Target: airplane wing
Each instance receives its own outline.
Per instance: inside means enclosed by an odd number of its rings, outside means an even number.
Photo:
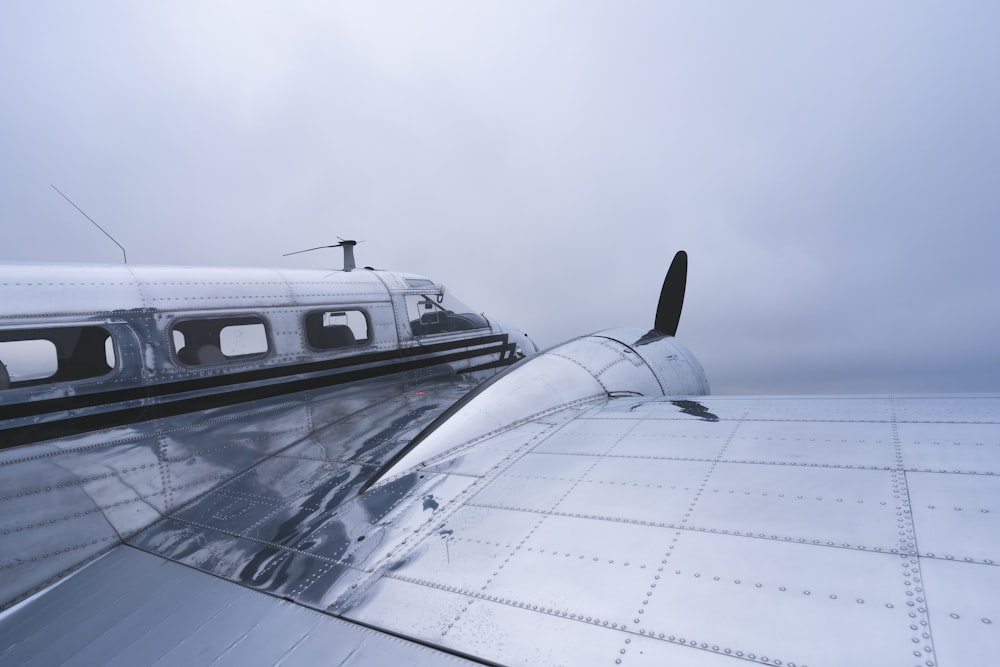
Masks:
[[[429,467],[436,474],[475,478],[450,513],[430,523],[408,550],[384,563],[385,570],[364,594],[350,601],[349,617],[394,629],[418,627],[423,637],[512,664],[739,664],[744,661],[781,665],[990,665],[999,648],[1000,528],[997,517],[1000,480],[998,397],[830,398],[731,398],[612,400],[576,414],[559,415],[524,427],[520,437],[505,436]]]
[[[617,330],[585,337],[524,360],[472,390],[450,381],[378,387],[345,407],[342,394],[321,392],[224,419],[202,414],[186,432],[137,434],[117,445],[107,439],[37,446],[29,460],[19,447],[2,452],[10,470],[41,472],[54,488],[41,488],[29,477],[4,477],[5,506],[26,512],[56,493],[66,518],[83,511],[93,522],[52,519],[33,524],[7,514],[5,531],[82,531],[63,543],[98,556],[69,575],[26,588],[10,577],[0,583],[16,601],[0,614],[0,664],[239,664],[743,665],[989,665],[1000,655],[1000,396],[712,397],[669,387],[697,385],[696,363],[664,333]],[[157,520],[116,521],[113,536],[97,529],[101,514],[146,516],[150,494],[122,483],[137,466],[155,466],[172,480],[191,479],[195,493],[183,503],[156,505]],[[73,553],[39,551],[3,555],[0,573],[31,573]],[[96,511],[82,502],[81,486],[117,485],[118,501]],[[253,461],[238,456],[247,439],[276,443]],[[54,471],[66,468],[70,451],[75,471],[62,480]],[[644,370],[667,358],[669,373]]]
[[[987,665],[1000,649],[1000,568],[1000,455],[999,397],[817,397],[611,398],[558,411],[516,426],[359,496],[352,462],[305,455],[315,442],[271,458],[140,533],[5,621],[6,664],[58,664],[60,655],[88,656],[81,665],[115,658],[133,665],[167,645],[166,662],[182,661],[195,647],[226,664],[245,663],[249,651],[264,663],[302,664],[329,649],[339,629],[372,665],[402,648],[370,628],[413,640],[414,655],[438,665],[442,657],[419,644],[499,664],[629,664],[920,665]],[[321,619],[286,600],[336,618]],[[247,587],[275,596],[250,595]]]

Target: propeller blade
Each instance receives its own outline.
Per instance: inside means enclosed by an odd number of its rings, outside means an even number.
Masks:
[[[678,251],[675,255],[665,277],[661,291],[655,317],[654,330],[668,336],[674,336],[678,326],[683,305],[686,284],[687,266],[687,255],[685,251]]]

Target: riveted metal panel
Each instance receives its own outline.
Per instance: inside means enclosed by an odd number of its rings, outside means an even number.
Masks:
[[[689,665],[693,667],[742,667],[748,663],[746,655],[737,657],[732,650],[706,642],[693,643],[686,641],[683,644],[677,636],[663,633],[634,634],[623,640],[615,664],[630,665]],[[759,661],[765,664],[788,664],[765,655],[759,657]]]
[[[63,507],[54,517],[51,511],[40,512],[36,506],[25,507],[23,503],[11,503],[3,509],[15,513],[5,522],[2,551],[0,555],[0,594],[5,602],[12,602],[42,586],[49,584],[65,571],[121,542],[120,537],[103,513],[96,511],[91,500],[84,498],[82,503]],[[47,520],[32,518],[39,515],[52,518]]]
[[[390,573],[377,581],[350,612],[349,617],[372,626],[392,629],[406,625],[408,635],[427,641],[439,643],[461,650],[447,634],[471,602],[468,597],[447,588],[398,578]],[[483,651],[474,655],[486,656]]]
[[[539,524],[540,517],[529,513],[489,508],[465,506],[438,528],[416,548],[394,563],[391,569],[392,577],[429,585],[472,591],[481,590]]]
[[[521,606],[522,602],[508,598],[503,601],[474,599],[455,621],[447,636],[449,643],[475,650],[511,665],[553,665],[612,664],[620,641],[615,632],[603,628],[599,621],[556,616],[556,610],[536,605],[537,609]]]
[[[929,644],[930,634],[933,628],[933,650],[941,665],[954,665],[993,664],[1000,658],[1000,566],[949,561],[939,558],[921,558],[919,571],[915,575],[923,575],[922,588],[931,604],[927,604],[929,617],[911,622],[912,637],[922,640],[914,643],[914,650],[921,652]]]
[[[842,545],[888,551],[898,548],[897,502],[893,494],[893,476],[887,471],[852,470],[835,470],[802,467],[719,463],[713,472],[691,517],[691,524],[698,526],[707,526],[739,534],[773,536],[791,541]]]
[[[641,663],[669,655],[682,662],[734,660],[773,664],[924,664],[935,661],[919,563],[929,561],[925,545],[939,542],[976,546],[977,567],[988,567],[984,555],[1000,532],[985,523],[993,511],[938,526],[923,499],[937,497],[967,500],[958,515],[993,493],[990,457],[967,456],[968,475],[923,474],[907,468],[909,425],[929,423],[904,399],[853,397],[828,400],[799,397],[787,399],[613,400],[543,437],[526,454],[488,471],[492,481],[453,518],[476,509],[474,540],[444,522],[403,556],[399,570],[383,575],[405,581],[408,588],[395,582],[394,604],[417,605],[424,589],[436,591],[447,610],[433,627],[454,646],[467,646],[472,620],[505,636],[507,628],[540,628],[550,619],[573,621],[562,629],[573,646],[591,646],[583,659],[570,648],[553,654],[590,664],[605,664],[592,650],[597,630],[619,635],[619,653],[607,659]],[[562,659],[538,650],[549,643],[526,630],[523,641],[479,646],[489,658],[512,663]],[[987,439],[983,430],[949,429],[959,448]],[[365,610],[380,608],[378,583],[356,602]],[[515,530],[504,529],[491,541],[491,524],[511,526],[511,516],[523,516]],[[475,462],[476,447],[463,452],[464,466]],[[642,639],[643,652],[634,652],[632,638]],[[980,647],[957,655],[983,657]],[[985,601],[986,615],[999,607]],[[385,614],[379,621],[400,625]]]
[[[302,438],[135,538],[135,544],[253,588],[506,664],[717,664],[962,664],[987,663],[996,648],[994,628],[999,606],[992,597],[998,537],[992,500],[1000,496],[991,441],[995,402],[980,400],[970,408],[923,399],[866,397],[773,399],[686,397],[653,400],[622,397],[564,409],[473,440],[475,444],[358,495],[354,492],[367,473],[388,459],[431,414],[384,429],[385,412],[364,409],[341,423],[330,405]],[[405,397],[399,405],[409,415],[420,411],[418,399]],[[934,421],[960,414],[974,421]]]
[[[439,462],[426,466],[425,471],[482,477],[499,467],[505,467],[521,452],[553,430],[555,424],[530,422],[483,441],[471,449],[443,459]]]
[[[363,548],[359,548],[356,552],[360,561],[369,564],[384,563],[391,558],[397,558],[408,550],[411,544],[425,539],[433,540],[439,524],[453,511],[459,508],[474,491],[479,479],[462,476],[440,475],[426,473],[415,481],[414,492],[406,496],[404,500],[394,505],[382,516],[374,515],[365,507],[364,523],[356,521],[360,525],[371,524]]]
[[[669,433],[664,433],[662,427],[658,427],[658,422],[639,421],[634,423],[632,427],[614,447],[612,453],[617,456],[624,456],[646,458],[707,460],[714,458],[726,443],[733,426],[727,423],[707,421],[699,419],[689,420],[679,419],[672,423]]]
[[[708,463],[680,461],[660,461],[604,458],[595,462],[585,481],[572,490],[558,508],[560,512],[590,517],[664,525],[687,522],[691,509],[691,500],[710,468]]]
[[[324,304],[370,302],[388,302],[389,296],[382,282],[378,278],[375,272],[362,270],[349,272],[331,271],[305,271],[279,270],[275,272],[282,277],[288,286],[289,292],[297,304]],[[385,271],[378,274],[385,275]]]
[[[894,466],[894,444],[891,424],[887,422],[845,422],[799,421],[793,422],[753,421],[744,419],[731,439],[725,453],[725,458],[730,461],[797,465],[874,468],[889,468]]]
[[[449,643],[511,665],[563,665],[570,667],[581,665],[628,665],[639,659],[646,646],[639,647],[638,641],[645,637],[635,632],[623,632],[621,627],[613,627],[614,621],[595,616],[567,614],[548,608],[524,608],[512,602],[475,600],[455,622],[446,635]],[[723,667],[728,664],[736,667],[740,664],[700,651],[692,651],[662,642],[656,645],[656,654],[662,661],[651,664],[667,665],[674,664],[696,667]]]
[[[634,429],[635,423],[604,420],[588,420],[584,416],[568,424],[550,437],[533,450],[538,453],[581,454],[601,454],[608,450]]]
[[[571,360],[587,370],[601,385],[607,393],[624,392],[636,393],[645,396],[658,396],[663,394],[663,390],[655,375],[642,358],[633,349],[622,343],[602,336],[594,335],[573,340],[552,350],[547,353]]]
[[[570,477],[559,479],[541,479],[525,477],[509,477],[504,475],[496,479],[474,496],[471,501],[473,505],[542,512],[548,512],[577,484],[577,480]],[[575,470],[578,474],[586,469],[585,464],[577,462]]]
[[[510,428],[574,404],[597,400],[605,396],[605,390],[592,375],[570,358],[555,354],[543,354],[527,360],[484,388],[446,421],[440,424],[386,472],[387,476],[401,473],[442,456],[447,456],[463,447],[479,442]]]
[[[1000,423],[962,423],[952,424],[930,423],[910,423],[904,422],[897,425],[898,436],[904,465],[908,468],[929,472],[961,472],[1000,475]]]
[[[619,562],[567,558],[556,552],[541,553],[527,550],[526,544],[497,573],[486,589],[491,595],[506,599],[530,609],[540,608],[561,614],[565,611],[571,617],[589,617],[621,627],[631,625],[636,600],[643,595],[650,575],[646,570]]]
[[[617,399],[601,409],[598,417],[602,420],[670,420],[703,420],[703,416],[693,414],[688,408],[688,402],[704,407],[710,405],[710,409],[706,408],[714,417],[722,421],[740,420],[751,409],[760,402],[756,399],[740,399],[713,397],[707,404],[701,396],[694,397],[666,397],[654,399],[632,398],[625,397]]]
[[[831,661],[835,664],[904,664],[910,651],[908,621],[902,601],[902,587],[893,569],[899,557],[879,554],[860,554],[868,563],[856,569],[865,575],[860,583],[846,576],[847,572],[827,571],[824,566],[859,554],[821,547],[787,545],[776,560],[741,562],[742,548],[749,539],[724,538],[725,559],[713,558],[696,544],[686,552],[687,535],[683,535],[659,582],[651,579],[656,586],[634,600],[631,612],[646,634],[664,634],[688,643],[716,645],[742,657],[809,665]],[[887,588],[887,583],[894,583],[899,592],[893,595],[878,590]],[[800,573],[785,574],[781,567],[800,568]],[[796,553],[806,549],[819,550],[823,553]],[[864,595],[854,592],[861,587]]]
[[[22,665],[188,665],[192,664],[239,665],[253,664],[314,665],[320,662],[348,665],[361,658],[368,664],[461,665],[467,660],[365,628],[221,580],[127,547],[118,547],[49,591],[34,604],[24,604],[0,616],[0,663]]]
[[[137,266],[132,269],[141,285],[145,304],[149,307],[165,311],[176,311],[218,309],[252,309],[265,308],[277,305],[291,305],[291,298],[285,281],[277,272],[265,269],[200,267],[196,270],[175,267]]]
[[[927,423],[957,424],[962,423],[997,423],[997,412],[1000,408],[1000,395],[970,395],[946,394],[938,396],[898,396],[887,402],[900,421]]]
[[[979,475],[908,472],[906,476],[920,554],[948,559],[995,563],[1000,565],[1000,477]]]
[[[532,532],[530,549],[545,554],[553,554],[559,558],[588,562],[614,564],[652,572],[660,567],[676,534],[674,530],[644,525],[604,519],[594,519],[557,515],[550,515]]]
[[[108,312],[118,309],[132,309],[145,307],[141,292],[129,267],[96,265],[25,265],[9,264],[0,266],[0,285],[5,295],[4,312],[9,318],[45,316],[48,322],[54,317],[85,312]]]

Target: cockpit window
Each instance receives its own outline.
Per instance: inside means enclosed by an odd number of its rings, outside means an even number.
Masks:
[[[453,297],[439,292],[407,295],[406,300],[411,329],[414,336],[419,336],[475,330],[489,327],[489,323],[483,315],[472,312],[469,308]]]
[[[367,344],[371,339],[369,326],[367,318],[361,310],[332,310],[309,313],[305,318],[305,329],[309,345],[316,350],[325,350],[351,347]]]
[[[172,341],[177,359],[187,365],[206,365],[262,356],[269,351],[269,346],[266,329],[263,319],[253,316],[197,319],[177,322],[172,329]]]
[[[108,374],[117,364],[114,343],[109,331],[99,326],[71,326],[36,329],[25,329],[0,331],[0,389],[23,384],[39,384],[47,382],[72,381],[98,377]]]

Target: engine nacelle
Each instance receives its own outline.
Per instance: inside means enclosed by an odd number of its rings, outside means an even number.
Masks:
[[[622,328],[603,331],[586,338],[602,337],[617,342],[640,357],[655,376],[660,386],[660,394],[668,396],[683,395],[691,396],[706,395],[710,393],[709,384],[703,368],[691,352],[673,337],[660,334],[654,330],[644,333],[637,329]],[[645,393],[642,395],[658,395]]]
[[[564,409],[622,396],[701,396],[709,393],[708,383],[702,367],[690,352],[673,338],[654,331],[645,333],[637,329],[612,329],[576,339],[529,357],[485,382],[432,423],[367,486],[416,467],[421,467],[524,423]]]

